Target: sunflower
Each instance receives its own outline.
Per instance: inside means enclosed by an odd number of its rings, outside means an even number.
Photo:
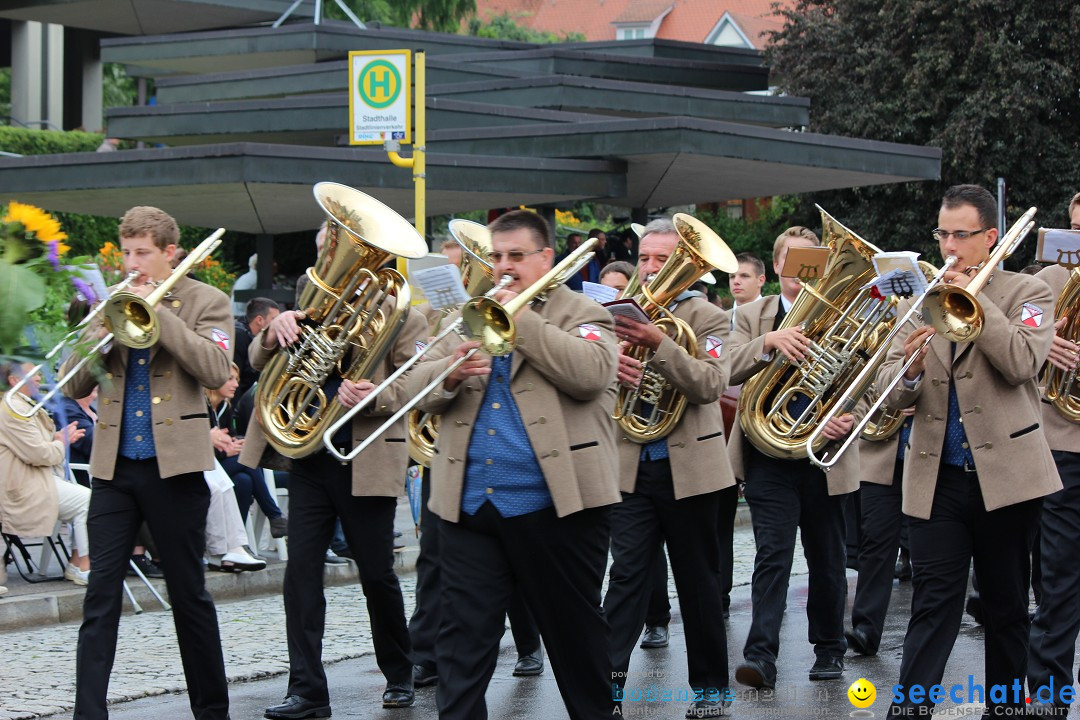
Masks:
[[[71,248],[62,242],[68,238],[67,234],[61,230],[60,223],[50,214],[36,207],[13,201],[9,203],[8,209],[2,220],[6,223],[16,223],[21,224],[27,234],[32,234],[36,240],[47,244],[56,242],[56,250],[60,255],[65,253]]]

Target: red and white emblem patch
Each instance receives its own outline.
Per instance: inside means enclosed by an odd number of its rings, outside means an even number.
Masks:
[[[416,349],[416,354],[420,354],[423,353],[426,347],[426,343],[422,341],[417,340],[415,343]]]
[[[211,332],[211,339],[213,342],[224,350],[228,351],[230,348],[230,341],[228,333],[219,329],[215,328]]]
[[[581,337],[585,338],[586,340],[595,341],[601,340],[601,334],[600,330],[597,326],[590,324],[583,324],[578,326],[578,330]]]
[[[1021,319],[1024,324],[1030,327],[1040,327],[1043,320],[1043,310],[1035,305],[1026,302],[1022,307]]]
[[[716,336],[710,335],[706,337],[705,348],[706,353],[710,356],[717,359],[720,357],[722,350],[722,340]]]

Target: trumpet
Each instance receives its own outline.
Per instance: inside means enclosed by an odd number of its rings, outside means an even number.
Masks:
[[[98,342],[85,356],[82,360],[57,381],[53,387],[35,404],[26,412],[18,410],[12,402],[12,398],[59,353],[77,339],[82,330],[105,308],[105,302],[99,302],[74,329],[65,335],[44,357],[42,362],[34,366],[28,373],[5,394],[4,398],[8,411],[21,419],[30,420],[56,396],[71,379],[103,348],[112,340],[111,336]],[[122,293],[139,275],[139,271],[131,271],[122,282],[113,289],[112,294]]]
[[[114,340],[128,347],[139,349],[152,347],[160,336],[160,327],[154,307],[169,293],[176,282],[187,275],[193,267],[214,252],[221,242],[225,229],[219,228],[199,244],[172,272],[166,279],[144,298],[127,290],[140,273],[134,271],[73,330],[45,356],[45,361],[35,367],[18,383],[5,394],[5,403],[9,412],[22,419],[29,420],[53,398],[86,364],[100,353]],[[68,371],[43,398],[25,412],[14,409],[12,401],[14,396],[42,367],[87,326],[98,313],[102,314],[103,324],[107,332],[85,355],[79,362]]]
[[[480,349],[497,356],[509,354],[516,344],[516,331],[513,316],[542,295],[563,284],[591,260],[594,254],[592,250],[598,241],[594,238],[581,245],[527,289],[504,305],[493,299],[494,293],[512,283],[512,279],[505,275],[487,295],[471,299],[463,306],[461,316],[438,335],[421,351],[404,363],[324,433],[323,442],[328,451],[341,462],[349,462],[380,437]],[[410,369],[435,346],[451,334],[465,329],[471,337],[479,337],[481,345],[453,363],[392,415],[349,453],[340,452],[332,443],[333,436],[353,417],[367,407],[398,378]]]

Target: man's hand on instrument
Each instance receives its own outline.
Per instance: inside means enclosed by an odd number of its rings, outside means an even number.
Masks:
[[[281,347],[286,347],[296,342],[299,337],[299,321],[306,316],[304,311],[294,310],[279,313],[270,323],[267,327],[265,336],[263,340],[263,347],[267,349],[272,348],[275,343]]]
[[[489,375],[491,371],[491,357],[482,351],[475,353],[444,380],[444,388],[448,391],[453,391],[459,383],[471,377]],[[476,341],[467,341],[458,346],[454,351],[452,363],[464,358],[469,352],[480,347],[480,343]]]
[[[912,362],[905,374],[906,379],[914,382],[925,370],[925,358],[930,346],[925,341],[937,331],[931,326],[923,326],[912,332],[904,342],[905,363],[917,353],[918,357]]]
[[[811,342],[804,334],[801,325],[768,332],[764,336],[764,349],[767,354],[777,350],[793,362],[801,362],[810,348]]]
[[[616,336],[621,340],[626,341],[633,345],[644,347],[654,350],[658,349],[666,334],[653,323],[645,323],[629,318],[620,316],[616,318]]]
[[[375,386],[372,382],[365,380],[355,382],[345,379],[342,383],[338,391],[338,397],[342,405],[347,408],[351,408],[361,402],[374,390]]]
[[[961,288],[966,288],[972,279],[968,271],[975,272],[974,268],[969,268],[964,271],[946,271],[943,280],[944,284],[954,285]]]
[[[635,388],[639,385],[642,377],[641,363],[637,360],[625,354],[625,346],[620,346],[620,352],[618,359],[617,380],[622,384],[628,387]]]
[[[851,431],[854,426],[854,416],[848,413],[830,419],[824,426],[822,430],[822,434],[831,441],[836,441],[845,438]]]
[[[1078,358],[1078,345],[1055,334],[1048,357],[1048,361],[1056,367],[1066,372],[1070,371],[1077,366]],[[1068,321],[1068,316],[1063,316],[1054,323],[1055,333],[1061,333]]]
[[[497,290],[493,296],[493,299],[504,306],[511,300],[517,297],[520,293],[516,291],[505,288]],[[531,304],[527,304],[521,308],[515,316],[516,317],[520,316],[522,312],[531,310]]]

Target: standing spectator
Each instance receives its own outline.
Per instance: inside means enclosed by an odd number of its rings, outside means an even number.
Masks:
[[[560,262],[581,245],[582,237],[580,233],[570,233],[567,237],[565,251],[555,259],[556,263]],[[588,265],[569,278],[565,284],[566,287],[577,292],[581,292],[583,280],[588,280]]]

